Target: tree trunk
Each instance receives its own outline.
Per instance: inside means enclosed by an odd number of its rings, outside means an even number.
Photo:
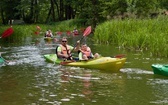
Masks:
[[[96,6],[97,6],[98,2],[97,0],[92,0],[93,12],[92,10],[93,15],[91,16],[93,16],[92,21],[93,29],[95,29],[98,19],[98,14]]]
[[[5,24],[5,20],[3,12],[4,12],[1,6],[1,12],[2,24]]]
[[[34,12],[34,2],[33,4],[34,0],[31,0],[30,9],[30,15],[29,16],[30,22],[34,22],[34,18],[33,20],[34,15],[33,10]]]
[[[72,9],[70,5],[66,5],[65,8],[65,18],[67,19],[71,19],[72,17]]]
[[[51,6],[47,16],[46,20],[46,24],[48,22],[51,14]]]
[[[35,6],[34,17],[34,21],[35,23],[38,22],[38,14],[39,16],[38,4],[37,0],[35,0]]]
[[[54,6],[54,2],[55,1],[51,0],[51,10],[52,18],[54,22],[56,21],[55,16]]]
[[[64,4],[63,6],[63,0],[60,0],[60,20],[64,20],[63,13],[64,15],[64,6],[63,8]]]
[[[56,6],[57,10],[58,20],[60,20],[60,11],[58,6],[58,2],[57,4],[56,0],[54,0],[54,2]]]

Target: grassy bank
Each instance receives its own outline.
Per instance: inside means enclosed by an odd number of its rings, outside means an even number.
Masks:
[[[142,51],[147,50],[151,51],[151,54],[154,55],[159,56],[168,57],[168,40],[167,42],[168,36],[168,18],[164,17],[160,17],[156,19],[136,20],[137,19],[131,20],[122,20],[124,21],[119,20],[115,20],[106,22],[101,24],[96,27],[93,39],[98,43],[105,44],[114,44],[120,47],[121,48],[125,48],[125,49]]]

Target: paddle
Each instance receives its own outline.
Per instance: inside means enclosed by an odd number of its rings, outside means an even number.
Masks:
[[[66,64],[74,62],[75,61],[63,61],[59,63],[61,64],[59,65],[66,65]]]
[[[12,27],[11,25],[11,27],[7,29],[3,32],[1,37],[0,38],[5,38],[11,35],[12,35],[12,34],[14,31]]]
[[[119,54],[114,56],[116,58],[122,58],[126,55],[124,54]]]

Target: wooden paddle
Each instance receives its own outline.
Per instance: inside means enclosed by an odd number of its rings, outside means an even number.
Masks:
[[[7,29],[3,32],[1,37],[0,38],[4,38],[8,37],[13,34],[14,30],[13,31],[12,25],[11,27]]]

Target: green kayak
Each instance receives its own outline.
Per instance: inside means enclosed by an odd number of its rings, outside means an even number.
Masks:
[[[0,64],[4,63],[5,62],[3,58],[1,56],[0,58]]]
[[[167,76],[168,76],[168,65],[158,64],[152,64],[152,66],[151,66],[153,70],[154,74],[162,75]]]
[[[95,59],[94,59],[87,61],[78,61],[74,62],[70,61],[63,61],[59,59],[58,60],[56,54],[47,54],[45,55],[44,56],[44,57],[47,61],[59,64],[66,66],[81,67],[81,68],[96,69],[110,71],[114,72],[118,72],[123,66],[125,64],[126,58],[116,58],[106,57],[102,57]]]

